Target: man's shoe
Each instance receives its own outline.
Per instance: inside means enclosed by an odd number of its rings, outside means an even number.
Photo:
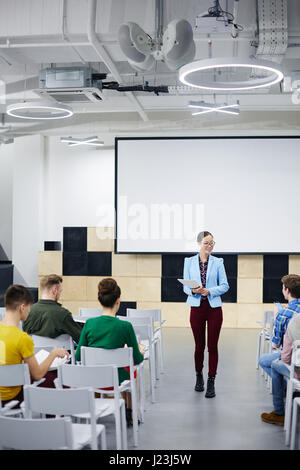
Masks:
[[[210,376],[208,377],[207,386],[207,390],[205,396],[207,398],[212,398],[216,396],[214,384],[215,382],[215,376]]]
[[[196,380],[195,391],[200,392],[204,391],[204,382],[202,372],[197,372]]]
[[[261,419],[265,422],[270,424],[274,424],[280,426],[284,426],[284,415],[278,415],[273,411],[269,413],[262,413],[261,415]]]

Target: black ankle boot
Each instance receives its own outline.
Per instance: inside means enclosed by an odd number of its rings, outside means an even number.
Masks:
[[[200,392],[204,391],[204,382],[202,372],[197,372],[196,379],[195,391]]]
[[[215,376],[210,376],[208,377],[207,386],[207,390],[205,396],[205,397],[210,398],[215,397],[216,393],[215,392],[215,386],[214,388],[215,380]]]

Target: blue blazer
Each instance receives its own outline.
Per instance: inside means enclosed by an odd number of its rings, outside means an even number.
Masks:
[[[209,303],[212,308],[219,307],[223,304],[220,296],[229,290],[223,259],[209,255],[206,280],[206,288],[211,292],[207,297]],[[184,271],[183,278],[187,280],[189,279],[198,281],[200,286],[202,286],[199,263],[199,254],[198,254],[189,258],[185,258],[184,263]],[[189,306],[200,306],[201,300],[201,294],[193,294],[192,289],[186,286],[183,286],[183,290],[188,296],[186,301]]]

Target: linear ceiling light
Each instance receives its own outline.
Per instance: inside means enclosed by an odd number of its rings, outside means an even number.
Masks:
[[[51,119],[61,119],[69,117],[73,115],[73,111],[71,107],[67,105],[60,103],[51,102],[43,101],[38,101],[36,102],[29,102],[17,103],[7,106],[6,113],[11,116],[19,118],[28,119],[48,120]]]
[[[225,103],[221,105],[209,103],[205,103],[204,101],[196,102],[197,101],[192,101],[187,105],[191,108],[194,108],[202,110],[192,113],[192,115],[196,115],[213,112],[225,113],[228,114],[239,115],[240,111],[237,108],[239,107],[239,103],[227,105],[229,104]]]
[[[92,136],[94,137],[83,138],[63,137],[61,138],[61,142],[68,143],[68,146],[72,147],[81,145],[104,146],[104,142],[99,140],[100,139],[96,136]]]
[[[246,59],[235,57],[229,57],[227,58],[212,58],[192,62],[181,67],[179,71],[179,78],[182,83],[189,86],[208,90],[225,91],[240,91],[266,87],[273,85],[279,82],[283,79],[283,74],[279,65],[269,61],[253,59]]]

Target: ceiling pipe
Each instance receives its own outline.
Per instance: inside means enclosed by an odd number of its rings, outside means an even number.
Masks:
[[[238,12],[239,0],[234,0],[233,11],[232,31],[231,34],[232,38],[237,38],[238,34],[237,23],[237,16]]]
[[[113,76],[118,83],[122,84],[123,80],[118,70],[110,56],[105,49],[98,39],[96,33],[96,24],[97,4],[97,0],[88,0],[88,20],[87,33],[89,42],[99,57],[110,71]],[[131,101],[134,105],[136,110],[144,121],[150,120],[136,97],[132,92],[125,92],[126,95]]]
[[[62,26],[61,24],[62,32],[62,38],[64,43],[69,42],[67,43],[71,43],[71,42],[66,32],[67,16],[67,4],[66,0],[62,0]],[[71,46],[73,50],[77,55],[82,63],[86,65],[86,62],[80,54],[76,48],[72,43]]]

